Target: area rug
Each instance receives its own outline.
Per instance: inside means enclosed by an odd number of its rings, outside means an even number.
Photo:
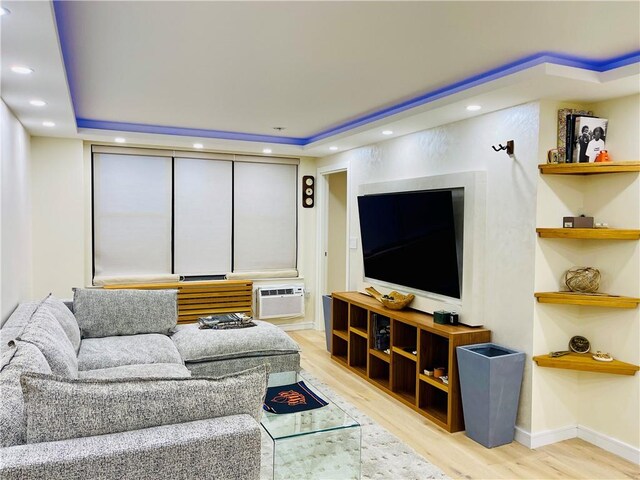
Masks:
[[[340,397],[325,384],[307,372],[302,372],[303,377],[334,402],[361,425],[361,479],[409,480],[446,479],[450,478],[437,467],[430,463],[418,454],[410,447],[404,443],[355,407]],[[333,480],[353,477],[340,468],[340,458],[325,463],[323,472],[311,479],[304,472],[288,471],[284,477],[299,480]],[[273,478],[272,463],[273,445],[271,439],[262,428],[262,439],[261,480],[268,480]],[[327,454],[320,446],[314,446],[310,461],[321,462]]]

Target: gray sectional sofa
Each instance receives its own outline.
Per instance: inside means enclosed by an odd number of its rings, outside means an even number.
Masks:
[[[19,305],[0,330],[0,391],[0,479],[65,478],[138,478],[142,479],[213,478],[258,478],[260,465],[260,437],[259,422],[269,369],[276,371],[299,370],[299,347],[276,326],[256,320],[257,327],[235,330],[200,330],[194,325],[176,326],[176,292],[168,290],[116,290],[76,289],[72,306],[50,296],[40,302],[30,302]]]

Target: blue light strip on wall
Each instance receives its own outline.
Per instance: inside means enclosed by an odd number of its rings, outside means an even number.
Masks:
[[[448,96],[545,63],[578,68],[598,72],[608,71],[640,62],[640,50],[610,58],[597,60],[581,57],[550,52],[540,52],[467,78],[449,85],[423,94],[414,98],[337,125],[308,137],[290,137],[215,130],[153,125],[79,118],[76,109],[75,92],[77,83],[71,74],[69,64],[71,56],[69,30],[65,19],[63,1],[54,0],[53,4],[63,58],[78,128],[95,129],[208,138],[278,144],[304,146],[429,103]]]

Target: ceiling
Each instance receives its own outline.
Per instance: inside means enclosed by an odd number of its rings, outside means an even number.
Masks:
[[[539,98],[587,101],[639,92],[640,30],[640,2],[579,2],[530,2],[100,2],[2,2],[12,13],[2,17],[2,98],[33,135],[77,136],[93,140],[113,141],[116,131],[130,143],[188,146],[195,141],[205,144],[205,148],[250,151],[272,148],[274,153],[326,156],[329,144],[344,149],[381,140],[380,129],[391,128],[398,135]],[[28,63],[36,72],[20,77],[10,71],[9,66]],[[36,95],[49,103],[43,108],[31,107],[27,101]],[[463,108],[470,103],[482,102],[483,110],[472,114]],[[46,116],[57,123],[52,129],[41,125]],[[607,61],[623,57],[620,68]]]

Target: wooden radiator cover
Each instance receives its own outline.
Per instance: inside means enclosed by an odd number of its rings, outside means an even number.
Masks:
[[[230,313],[244,313],[252,317],[253,282],[249,280],[218,280],[214,281],[191,281],[145,284],[133,284],[111,285],[104,286],[105,289],[178,289],[178,323],[180,324],[196,322],[199,317],[213,314]]]

